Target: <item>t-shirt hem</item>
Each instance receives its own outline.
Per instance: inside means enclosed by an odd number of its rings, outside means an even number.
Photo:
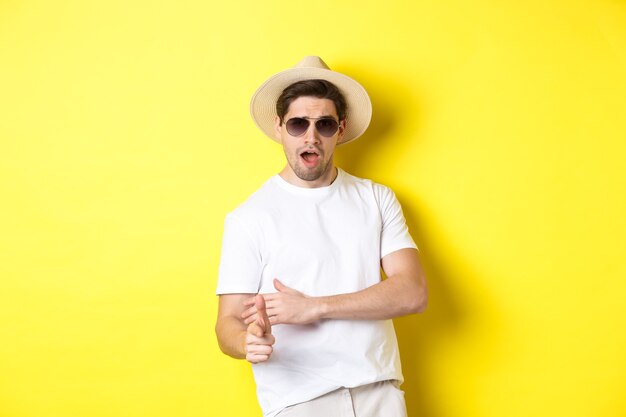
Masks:
[[[216,295],[239,294],[254,294],[258,293],[258,289],[243,288],[227,289],[219,289],[219,287],[216,291]]]
[[[385,257],[387,255],[399,250],[404,249],[416,249],[419,253],[419,249],[415,243],[407,243],[405,244],[391,247],[383,252],[381,250],[381,259]]]

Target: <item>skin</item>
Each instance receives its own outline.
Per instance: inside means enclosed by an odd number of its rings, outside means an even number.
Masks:
[[[269,360],[275,340],[271,333],[271,325],[266,312],[264,299],[261,295],[247,294],[229,294],[220,296],[218,316],[216,327],[216,332],[221,350],[226,354],[237,359],[245,359],[252,363],[257,363]],[[255,319],[246,324],[236,312],[243,311],[243,303],[250,298],[254,299],[253,304],[257,313]]]
[[[249,297],[243,302],[247,308],[241,316],[245,323],[255,322],[259,311],[268,316],[271,325],[284,324],[308,324],[323,319],[344,319],[383,320],[424,311],[427,303],[427,292],[424,274],[415,249],[406,248],[396,251],[384,257],[381,262],[388,279],[368,288],[354,293],[320,297],[310,297],[284,285],[277,279],[273,280],[277,293],[263,294],[266,304],[265,309],[260,310],[254,303],[254,297]]]
[[[271,332],[272,325],[307,324],[326,319],[382,320],[425,311],[427,301],[427,289],[424,272],[416,250],[408,248],[392,252],[381,259],[381,266],[388,279],[357,292],[323,297],[312,297],[284,285],[277,279],[273,280],[276,292],[267,294],[229,294],[220,296],[216,332],[220,347],[224,353],[235,358],[247,360],[253,364],[270,360],[275,340]],[[341,121],[339,130],[333,137],[327,138],[318,134],[312,122],[307,133],[297,138],[290,135],[277,116],[275,122],[275,135],[282,143],[287,163],[279,175],[288,182],[297,186],[311,188],[323,187],[331,184],[338,174],[333,159],[335,147],[341,140],[345,131],[345,120]],[[295,117],[317,118],[330,116],[337,119],[336,108],[331,100],[312,97],[300,97],[292,102],[284,119]],[[301,156],[303,151],[311,151],[318,155],[313,162],[306,163]]]
[[[333,161],[335,147],[343,137],[345,130],[345,120],[340,122],[339,130],[334,136],[329,138],[320,135],[314,127],[314,123],[311,123],[307,132],[301,136],[295,137],[289,134],[284,123],[280,124],[280,119],[276,115],[275,120],[275,136],[281,142],[287,160],[287,164],[280,174],[283,179],[297,186],[309,188],[325,187],[331,184],[337,176],[337,171]],[[284,118],[285,121],[295,117],[314,118],[331,117],[338,121],[335,105],[331,100],[305,96],[297,98],[290,104],[289,109]],[[315,166],[309,168],[301,156],[303,151],[310,151],[319,154],[319,160]]]

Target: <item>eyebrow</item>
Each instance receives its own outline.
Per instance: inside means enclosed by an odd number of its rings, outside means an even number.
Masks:
[[[319,117],[315,117],[313,118],[306,116],[299,116],[295,115],[290,118],[295,118],[295,117],[299,118],[315,120],[320,119],[331,119],[336,120],[340,119],[336,116],[330,115],[323,115]]]

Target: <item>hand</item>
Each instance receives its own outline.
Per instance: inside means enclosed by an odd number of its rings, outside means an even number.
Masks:
[[[316,298],[307,296],[298,291],[288,287],[281,283],[278,279],[274,279],[274,286],[278,292],[263,295],[266,305],[266,311],[271,325],[280,324],[308,324],[316,321],[320,319],[320,305]],[[258,309],[255,302],[255,297],[244,302],[244,306],[249,307],[242,315],[242,318],[246,324],[255,322],[258,318]]]
[[[264,298],[260,294],[252,298],[255,310],[257,313],[255,319],[249,323],[245,337],[245,345],[246,359],[252,363],[260,363],[268,360],[273,350],[273,346],[275,339],[271,332],[271,324],[267,312]]]

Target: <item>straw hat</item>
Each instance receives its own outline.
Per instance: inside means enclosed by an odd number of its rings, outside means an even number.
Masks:
[[[363,134],[369,125],[372,113],[371,101],[365,89],[355,80],[343,74],[331,70],[319,56],[307,56],[292,68],[278,73],[271,77],[260,86],[252,97],[250,105],[250,113],[257,126],[271,139],[278,142],[274,135],[274,119],[276,115],[276,102],[284,89],[295,82],[311,79],[324,79],[336,85],[344,96],[347,103],[346,128],[341,145],[357,138]]]

